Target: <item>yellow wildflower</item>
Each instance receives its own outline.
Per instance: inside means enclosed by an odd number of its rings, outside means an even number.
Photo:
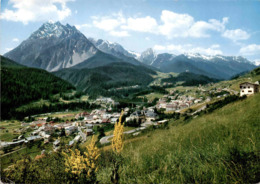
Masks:
[[[122,110],[121,115],[119,119],[119,122],[117,123],[115,123],[114,134],[114,136],[112,140],[112,147],[114,152],[116,153],[120,153],[122,151],[123,147],[123,136],[124,124],[122,124],[122,117],[124,112]]]
[[[63,152],[63,154],[65,157],[65,172],[71,173],[73,178],[79,179],[80,178],[86,174],[85,177],[90,178],[95,178],[95,172],[97,172],[97,160],[99,157],[100,156],[98,148],[95,145],[95,141],[93,136],[91,142],[87,147],[87,152],[84,152],[84,155],[81,155],[80,151],[77,149],[74,150],[76,151],[69,150],[70,154],[67,154]]]

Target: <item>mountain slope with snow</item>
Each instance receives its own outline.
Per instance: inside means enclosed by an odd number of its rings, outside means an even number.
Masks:
[[[189,71],[194,73],[206,75],[210,77],[221,79],[228,79],[234,75],[242,72],[252,70],[257,66],[245,58],[240,56],[233,56],[211,55],[205,55],[189,53],[189,54],[174,55],[168,53],[156,54],[150,49],[142,54],[144,59],[142,61],[161,70],[163,72],[175,72],[179,73]]]
[[[97,48],[103,52],[114,56],[123,60],[126,62],[136,65],[140,65],[141,64],[137,59],[139,56],[139,54],[132,51],[129,51],[125,49],[121,45],[117,43],[104,40],[100,39],[88,38],[88,40],[92,42],[95,46]]]
[[[121,45],[117,43],[104,40],[100,39],[88,38],[88,40],[92,42],[98,49],[106,53],[114,55],[114,54],[119,53],[123,54],[128,57],[130,57],[137,58],[139,54],[131,51],[129,51],[125,49]]]
[[[24,41],[17,47],[4,55],[5,56],[22,64],[28,66],[32,67],[41,68],[50,71],[55,71],[64,68],[68,68],[88,59],[100,51],[81,33],[73,26],[68,25],[63,25],[59,22],[54,23],[48,22],[41,26],[38,30],[33,33],[28,39]]]
[[[157,55],[153,49],[152,48],[148,48],[148,49],[141,53],[141,54],[138,58],[138,60],[145,64],[150,65],[152,65],[153,61],[156,59]]]

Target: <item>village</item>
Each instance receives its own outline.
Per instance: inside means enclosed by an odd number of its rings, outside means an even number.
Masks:
[[[170,93],[159,98],[155,105],[146,107],[138,105],[134,107],[126,107],[123,109],[118,109],[116,112],[111,110],[115,107],[120,104],[111,98],[103,97],[98,98],[93,102],[101,106],[99,109],[95,109],[89,112],[87,111],[83,111],[79,113],[60,116],[64,119],[63,121],[57,121],[57,118],[48,116],[49,114],[40,115],[31,122],[21,122],[21,127],[15,131],[21,134],[10,142],[5,141],[1,141],[0,149],[5,150],[5,153],[13,150],[12,148],[19,146],[21,147],[29,143],[37,141],[42,141],[46,144],[52,144],[52,151],[57,151],[60,149],[61,141],[60,137],[64,136],[71,138],[65,146],[70,147],[76,144],[86,142],[91,135],[97,134],[95,127],[101,127],[107,125],[112,125],[118,122],[122,111],[126,125],[134,121],[139,123],[137,127],[133,127],[132,129],[125,132],[127,134],[137,135],[150,126],[160,126],[168,122],[170,120],[160,118],[160,113],[183,113],[189,109],[191,112],[191,108],[198,106],[198,108],[190,115],[194,115],[206,108],[206,104],[211,102],[213,100],[224,98],[231,94],[238,95],[238,92],[227,88],[220,88],[213,90],[205,90],[201,85],[196,89],[201,96],[197,97],[183,93],[180,93],[176,90],[171,90]],[[240,96],[253,94],[258,92],[259,84],[246,82],[241,84],[240,85]],[[113,137],[113,135],[107,135],[99,140],[101,145],[109,143],[109,138]],[[25,136],[25,132],[29,132],[30,133]],[[71,120],[65,120],[67,118]]]

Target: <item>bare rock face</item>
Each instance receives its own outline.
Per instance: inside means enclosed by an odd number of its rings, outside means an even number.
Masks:
[[[80,63],[90,58],[96,54],[99,50],[80,32],[73,26],[68,25],[63,25],[59,22],[54,23],[52,22],[45,23],[26,40],[24,41],[17,47],[4,55],[5,56],[21,64],[32,67],[41,68],[50,71],[56,71],[60,69],[67,68],[71,67]]]

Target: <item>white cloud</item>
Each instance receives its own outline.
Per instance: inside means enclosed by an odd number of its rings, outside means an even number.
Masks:
[[[67,2],[71,1],[75,1],[73,0],[22,0],[10,0],[9,2],[14,10],[6,9],[2,12],[1,17],[1,19],[9,21],[20,22],[24,23],[22,24],[27,24],[28,22],[41,21],[45,21],[50,19],[55,20],[62,20],[71,15],[71,11],[67,6]]]
[[[154,48],[154,50],[161,52],[169,52],[175,54],[192,53],[197,53],[209,55],[214,55],[223,54],[223,53],[219,48],[221,47],[218,45],[213,45],[208,48],[198,47],[192,47],[192,45],[191,44],[179,45],[170,44],[165,46],[161,45],[156,45],[152,48]]]
[[[257,66],[260,66],[260,59],[255,59],[254,62]]]
[[[115,31],[134,31],[139,32],[150,33],[158,35],[163,35],[169,39],[182,37],[183,38],[191,37],[196,38],[204,38],[211,37],[213,31],[219,33],[223,36],[231,39],[236,40],[248,39],[250,36],[248,33],[240,29],[230,30],[226,30],[226,25],[230,19],[227,17],[223,17],[222,20],[212,19],[207,20],[209,21],[195,20],[191,15],[187,14],[176,13],[172,11],[164,10],[161,13],[159,20],[157,20],[153,17],[149,16],[140,17],[138,15],[134,17],[128,17],[124,16],[122,12],[116,13],[109,16],[92,16],[93,25],[98,28],[108,32]]]
[[[219,44],[215,44],[210,47],[215,49],[217,48],[220,48],[220,45]]]
[[[254,44],[249,45],[245,46],[240,49],[239,53],[243,55],[256,55],[258,54],[259,56],[260,52],[260,45]]]
[[[220,49],[212,48],[213,47],[208,48],[196,47],[197,48],[193,48],[190,50],[188,51],[192,53],[197,53],[209,55],[222,55],[223,53]]]
[[[249,38],[250,37],[250,33],[249,35],[246,31],[240,29],[236,29],[234,30],[227,30],[224,32],[223,32],[222,36],[230,39],[234,41],[241,40],[245,40]]]
[[[168,38],[177,37],[186,37],[189,35],[189,31],[190,27],[194,24],[194,18],[187,14],[180,14],[165,10],[163,10],[161,16],[161,20],[163,23],[163,24],[159,26],[159,32],[163,35],[167,36]]]
[[[90,24],[82,24],[80,25],[75,25],[76,28],[80,30],[81,29],[85,28],[89,28],[93,26]]]
[[[126,31],[110,31],[109,34],[113,36],[120,37],[126,37],[130,36],[128,32]]]
[[[5,48],[5,52],[9,52],[10,51],[14,49],[12,48]]]
[[[162,45],[156,45],[152,48],[157,51],[162,51],[167,50],[167,47]]]
[[[108,16],[102,17],[94,16],[90,17],[93,19],[93,25],[98,28],[107,31],[112,31],[119,27],[121,25],[125,23],[126,23],[126,19],[123,16],[121,12],[120,12],[116,14],[111,15],[113,16]]]
[[[145,16],[147,17],[139,18],[128,18],[127,21],[126,25],[122,25],[121,28],[123,29],[136,31],[141,32],[153,32],[155,31],[157,27],[157,23],[155,19],[149,16]]]
[[[149,37],[145,37],[145,40],[150,41],[150,38]]]
[[[194,37],[200,38],[201,37],[209,37],[211,36],[209,32],[209,31],[213,31],[220,32],[224,30],[225,29],[225,25],[228,21],[228,18],[226,17],[225,16],[222,20],[222,22],[218,20],[214,19],[210,19],[209,22],[202,21],[198,21],[193,24],[189,30],[189,36]]]
[[[116,19],[104,19],[100,20],[94,20],[93,22],[94,26],[100,29],[102,29],[106,31],[111,31],[115,29],[116,28],[121,25],[122,22],[120,20]]]
[[[211,19],[207,22],[203,21],[198,21],[196,22],[193,17],[187,14],[180,14],[165,10],[163,10],[161,16],[161,20],[163,23],[159,28],[160,33],[168,37],[168,38],[179,37],[195,37],[199,38],[204,37],[210,37],[210,33],[207,31],[215,31],[220,32],[224,30],[225,29],[225,25],[228,21],[228,17],[224,17],[221,21],[215,19]]]
[[[13,37],[12,42],[19,42],[19,39],[18,38],[14,38]]]

